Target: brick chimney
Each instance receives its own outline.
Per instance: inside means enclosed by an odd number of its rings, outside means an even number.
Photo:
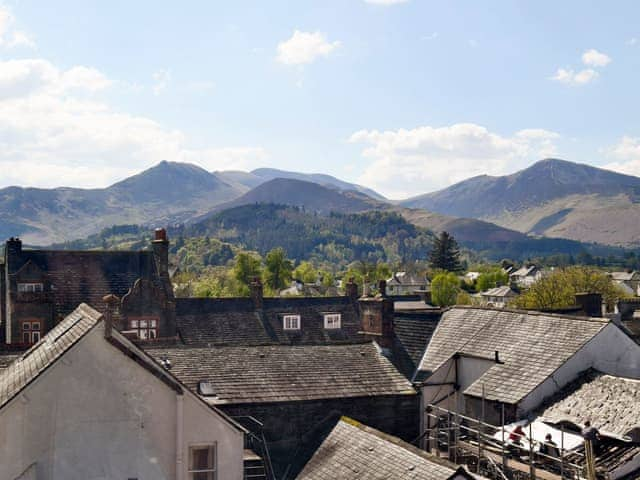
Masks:
[[[602,317],[602,295],[599,293],[575,293],[575,303],[580,306],[582,311],[586,316],[593,317]]]
[[[120,303],[120,299],[115,295],[109,294],[103,297],[103,301],[106,306],[103,318],[104,320],[104,337],[108,339],[112,336],[114,318],[114,313],[117,307]]]
[[[358,300],[361,324],[361,331],[367,339],[374,340],[384,349],[389,349],[392,347],[394,334],[393,319],[394,315],[394,304],[392,299],[380,293],[376,296],[363,296]],[[386,282],[382,281],[379,285],[381,293],[386,290]]]
[[[166,230],[163,228],[156,228],[154,232],[154,239],[152,242],[152,247],[157,268],[161,275],[168,275],[168,257],[169,243]]]
[[[255,277],[252,281],[249,286],[250,290],[250,295],[254,305],[255,310],[263,310],[263,286],[261,281],[259,277]]]
[[[358,297],[358,286],[355,281],[354,277],[350,277],[345,285],[345,294],[351,301],[355,303],[357,301]]]
[[[378,285],[378,291],[380,296],[382,297],[386,297],[387,293],[386,288],[387,290],[387,285],[386,280],[382,279],[383,280],[379,280]]]
[[[17,237],[11,237],[5,244],[5,262],[11,272],[14,267],[19,267],[22,265],[17,265],[22,252],[22,241]]]

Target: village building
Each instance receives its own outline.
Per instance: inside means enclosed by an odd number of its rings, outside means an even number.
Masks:
[[[383,479],[440,480],[471,480],[484,478],[469,473],[466,469],[430,454],[406,442],[344,416],[338,421],[301,472],[296,478],[300,480],[355,479]]]
[[[509,273],[510,282],[515,284],[521,288],[528,288],[540,279],[544,275],[541,269],[534,265],[526,265],[518,269]]]
[[[429,289],[430,283],[425,275],[419,275],[412,273],[402,271],[400,272],[395,272],[390,278],[386,280],[387,292],[390,296],[403,295],[414,295],[418,291],[423,291]]]
[[[640,272],[636,271],[617,271],[608,273],[608,275],[616,285],[618,285],[626,294],[634,296],[638,296],[640,292]]]
[[[511,301],[515,299],[518,295],[510,286],[505,285],[493,288],[480,293],[480,295],[483,304],[490,307],[503,308],[507,307]]]
[[[124,336],[112,327],[110,314],[104,315],[82,303],[34,345],[0,372],[0,478],[10,480],[77,480],[100,478],[190,480],[203,478],[242,479],[246,430],[213,405],[206,402]]]
[[[172,337],[176,335],[174,295],[168,272],[168,251],[169,243],[164,229],[157,229],[149,251],[79,251],[24,249],[19,239],[13,238],[6,242],[4,261],[0,274],[0,340],[15,349],[24,349],[35,343],[81,303],[85,302],[100,310],[104,310],[103,297],[111,293],[124,299],[118,313],[118,327],[122,330],[136,330],[141,338],[150,339]],[[152,297],[157,300],[152,311],[148,306],[148,300]],[[134,304],[134,298],[141,303]]]

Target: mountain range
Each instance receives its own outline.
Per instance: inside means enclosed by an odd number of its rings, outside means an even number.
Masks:
[[[547,159],[519,172],[503,177],[480,176],[469,179],[442,190],[393,203],[371,189],[322,174],[310,174],[263,168],[249,172],[233,171],[209,172],[195,165],[163,161],[151,168],[103,189],[58,188],[48,189],[9,187],[0,190],[0,235],[6,237],[20,235],[27,244],[46,245],[86,237],[110,226],[127,224],[158,225],[194,224],[226,210],[253,204],[275,204],[292,206],[314,215],[327,215],[332,212],[347,214],[376,210],[398,213],[412,224],[435,232],[447,230],[464,243],[485,246],[503,242],[527,246],[533,237],[551,237],[625,247],[640,245],[640,178],[561,160]]]
[[[480,219],[528,234],[628,247],[640,245],[640,178],[613,172],[603,169],[556,159],[548,159],[537,162],[528,168],[510,175],[494,177],[485,175],[470,178],[439,191],[419,196],[400,202],[402,206],[425,209],[447,215]]]

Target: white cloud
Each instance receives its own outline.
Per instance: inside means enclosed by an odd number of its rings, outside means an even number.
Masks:
[[[589,83],[594,80],[599,76],[598,72],[592,69],[584,69],[576,72],[572,69],[559,68],[554,76],[550,78],[556,81],[569,85],[583,85]]]
[[[0,46],[9,48],[20,47],[24,47],[35,48],[35,42],[28,33],[15,28],[15,19],[8,7],[0,5]]]
[[[617,144],[604,151],[607,155],[616,160],[604,166],[604,168],[631,175],[640,176],[640,138],[627,136],[623,136]]]
[[[412,129],[402,129],[391,131],[363,130],[354,133],[348,140],[353,143],[363,143],[367,145],[362,155],[371,161],[357,181],[377,189],[392,198],[401,198],[428,192],[478,174],[500,175],[524,166],[529,162],[555,153],[554,140],[559,139],[559,134],[541,129],[528,129],[517,132],[511,136],[503,136],[471,122],[442,127],[423,126]]]
[[[593,67],[603,67],[607,65],[611,62],[611,58],[607,55],[594,49],[591,49],[584,52],[582,56],[582,61],[585,65]]]
[[[286,65],[298,65],[311,63],[320,57],[326,57],[341,45],[339,41],[329,42],[323,33],[319,32],[303,32],[295,30],[291,38],[278,44],[277,49],[277,60]]]
[[[167,87],[171,79],[171,75],[170,71],[166,70],[161,70],[154,73],[153,76],[155,83],[152,88],[154,95],[160,95]]]
[[[638,38],[634,37],[631,37],[627,42],[626,41],[627,45],[632,46],[636,45],[638,42]]]
[[[366,3],[380,5],[387,6],[405,3],[406,3],[410,0],[364,0],[365,2]]]

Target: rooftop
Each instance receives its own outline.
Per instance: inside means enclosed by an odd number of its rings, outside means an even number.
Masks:
[[[343,417],[336,425],[298,476],[297,480],[371,479],[444,480],[463,478],[467,479],[482,478],[470,474],[464,470],[398,439],[350,419]]]
[[[592,369],[588,369],[577,380],[569,384],[557,395],[547,402],[547,406],[541,411],[540,416],[554,423],[569,422],[579,427],[583,426],[585,420],[590,419],[594,425],[604,433],[620,437],[630,437],[640,441],[640,380],[607,375]]]
[[[215,395],[202,397],[210,404],[232,404],[278,402],[354,397],[390,395],[416,395],[415,391],[409,382],[378,349],[372,342],[352,345],[291,346],[287,345],[271,345],[261,346],[194,348],[190,347],[150,348],[145,350],[158,361],[169,360],[171,364],[171,373],[191,390],[198,391],[198,382],[207,381]]]
[[[482,396],[482,385],[484,385],[486,398],[514,404],[519,402],[604,328],[609,322],[601,319],[515,310],[456,306],[444,313],[434,333],[420,364],[420,370],[426,374],[433,372],[456,353],[492,358],[497,350],[502,362],[491,367],[463,392],[478,397]]]

